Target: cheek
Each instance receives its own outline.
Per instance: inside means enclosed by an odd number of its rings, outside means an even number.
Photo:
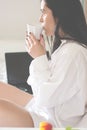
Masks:
[[[50,26],[51,20],[48,16],[45,16],[44,19],[44,23],[48,26]]]
[[[55,22],[53,18],[54,17],[49,17],[45,15],[43,19],[44,23],[43,21],[42,25],[44,29],[47,33],[50,32],[52,32],[53,31],[55,26]]]
[[[47,28],[47,27],[49,23],[47,16],[46,15],[43,17],[43,20],[42,25],[45,27],[43,28]]]
[[[56,24],[53,16],[49,18],[49,21],[52,21],[50,22],[51,26],[54,26]]]
[[[47,24],[48,28],[50,31],[54,30],[55,24],[55,22],[53,18],[51,17],[50,16],[48,20],[47,18]]]

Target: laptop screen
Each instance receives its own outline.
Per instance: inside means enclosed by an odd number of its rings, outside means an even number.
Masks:
[[[23,84],[25,85],[24,87],[27,86],[29,86],[26,81],[27,81],[27,79],[29,75],[29,66],[32,60],[32,57],[26,52],[18,52],[14,53],[5,53],[6,66],[7,74],[7,80],[9,84],[10,82],[10,84],[18,86],[20,89],[20,86],[22,90],[23,89]]]

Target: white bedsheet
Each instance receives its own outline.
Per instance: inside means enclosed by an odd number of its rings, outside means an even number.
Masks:
[[[5,54],[4,53],[0,53],[0,81],[6,82],[7,84],[7,76],[6,67],[5,58]]]

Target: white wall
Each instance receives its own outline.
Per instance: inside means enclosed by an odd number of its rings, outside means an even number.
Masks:
[[[0,40],[9,40],[7,39],[14,40],[23,40],[25,38],[26,24],[29,23],[33,24],[37,24],[39,23],[38,21],[40,13],[40,0],[0,0]]]
[[[26,51],[25,48],[25,37],[26,25],[27,23],[34,24],[39,24],[39,21],[38,21],[40,13],[40,0],[0,0],[0,81],[8,82],[7,81],[6,70],[5,57],[5,53],[8,52],[21,52]]]

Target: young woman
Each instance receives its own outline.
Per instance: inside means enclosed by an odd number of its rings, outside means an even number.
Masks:
[[[42,36],[40,41],[37,40],[33,33],[26,37],[26,41],[27,45],[29,51],[27,52],[35,59],[31,63],[29,71],[30,71],[30,75],[27,82],[31,85],[33,92],[33,96],[25,93],[9,85],[1,83],[0,86],[0,93],[3,91],[3,94],[1,94],[0,107],[0,126],[14,126],[35,127],[39,127],[39,123],[42,121],[46,121],[51,123],[55,127],[64,127],[68,126],[75,127],[87,127],[87,27],[83,11],[81,4],[79,0],[41,0],[41,12],[40,21],[44,31],[47,37],[51,37],[52,46],[50,46],[51,51],[51,55],[47,55],[45,47],[43,45],[44,40]],[[9,91],[9,95],[7,94]]]

